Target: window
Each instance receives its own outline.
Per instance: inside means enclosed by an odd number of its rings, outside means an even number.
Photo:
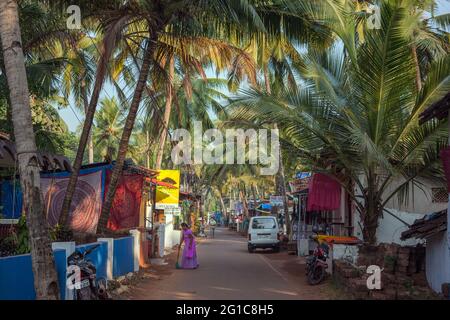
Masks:
[[[446,188],[432,188],[432,202],[435,203],[444,203],[448,202],[448,194]]]
[[[276,228],[275,220],[272,218],[255,218],[254,220],[253,218],[252,227],[254,229],[272,229]]]

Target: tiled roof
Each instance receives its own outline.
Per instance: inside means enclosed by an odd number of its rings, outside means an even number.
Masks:
[[[425,238],[437,233],[447,230],[447,210],[443,210],[441,211],[426,215],[424,218],[418,219],[410,226],[408,230],[402,232],[401,236],[401,240],[412,238]]]

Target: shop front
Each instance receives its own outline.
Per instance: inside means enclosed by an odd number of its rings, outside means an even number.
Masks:
[[[314,234],[313,230],[320,230],[320,233],[339,237],[344,236],[352,236],[353,230],[351,218],[351,212],[350,201],[347,194],[338,181],[330,176],[319,173],[316,173],[296,179],[290,183],[293,198],[295,203],[294,208],[292,225],[293,235],[292,240],[297,242],[297,250],[300,255],[306,255],[313,250],[316,244],[309,237]]]

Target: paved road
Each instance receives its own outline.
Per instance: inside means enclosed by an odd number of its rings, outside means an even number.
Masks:
[[[289,255],[285,252],[275,253],[268,251],[259,251],[251,255],[247,250],[246,239],[234,232],[224,228],[215,228],[215,238],[202,241],[197,247],[200,267],[195,270],[175,270],[173,257],[168,260],[169,264],[166,267],[160,280],[150,279],[144,281],[127,296],[128,299],[263,299],[330,299],[330,287],[328,283],[313,287],[307,285],[304,273],[304,259]]]

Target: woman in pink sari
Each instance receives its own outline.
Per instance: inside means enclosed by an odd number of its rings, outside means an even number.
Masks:
[[[196,245],[194,236],[188,225],[186,223],[182,223],[182,237],[181,241],[180,246],[184,243],[185,245],[183,250],[182,257],[181,268],[186,269],[196,269],[199,265],[197,261]]]

